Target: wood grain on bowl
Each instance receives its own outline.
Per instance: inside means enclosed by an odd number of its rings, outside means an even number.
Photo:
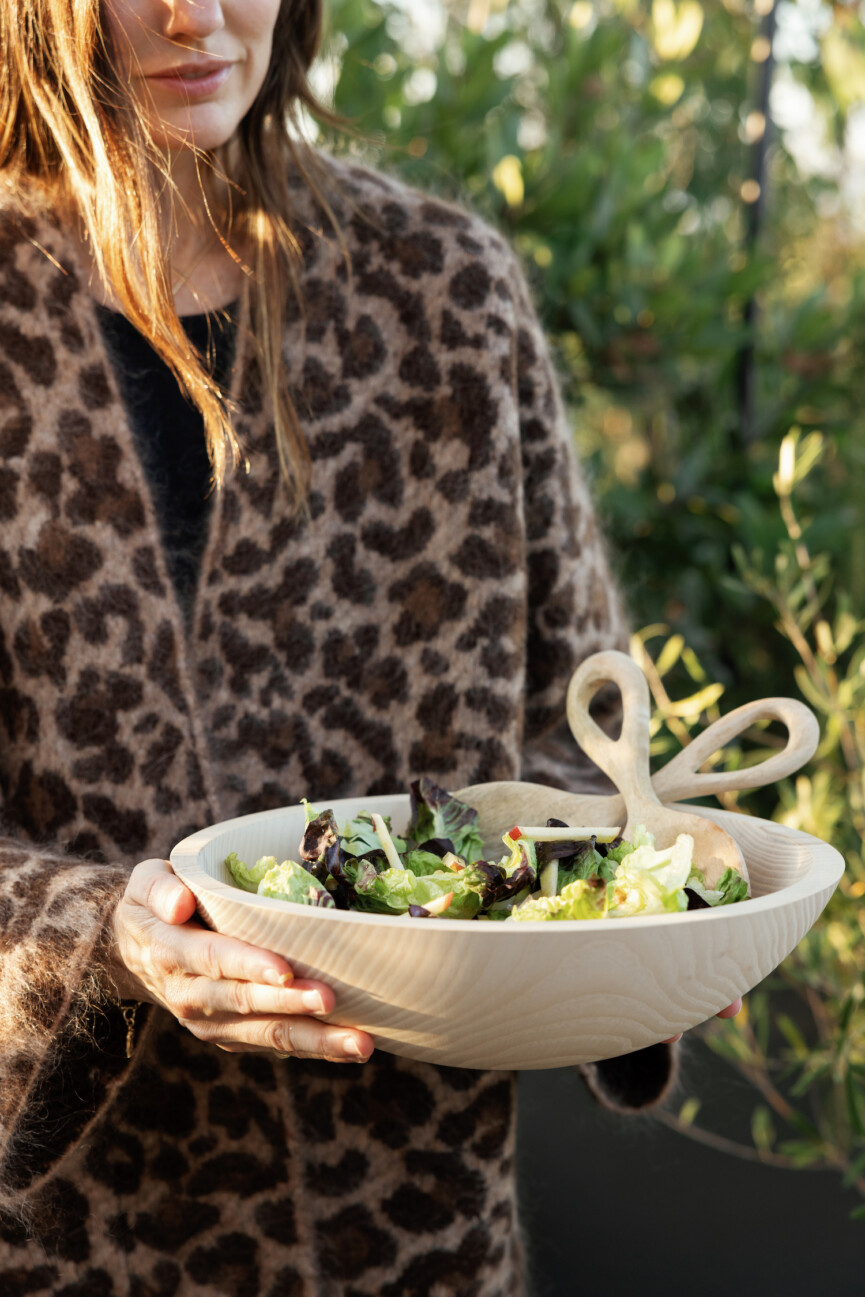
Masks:
[[[182,841],[170,855],[175,871],[196,895],[201,916],[216,930],[279,953],[289,960],[298,976],[319,978],[333,987],[337,1002],[331,1020],[370,1031],[380,1049],[420,1060],[461,1067],[532,1070],[596,1061],[646,1047],[705,1021],[767,976],[799,942],[823,909],[843,873],[843,859],[835,849],[810,835],[756,818],[693,806],[686,810],[721,824],[739,845],[750,873],[753,899],[718,909],[624,919],[515,924],[383,916],[302,906],[249,894],[233,885],[223,862],[230,850],[249,862],[263,855],[296,856],[305,821],[302,805],[255,814],[212,826]],[[340,824],[365,809],[391,816],[395,832],[405,830],[410,813],[407,795],[346,800],[332,804]],[[578,795],[570,794],[569,814],[584,821]],[[552,815],[558,790],[550,790]]]

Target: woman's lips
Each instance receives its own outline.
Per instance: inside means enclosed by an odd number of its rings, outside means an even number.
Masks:
[[[200,74],[191,69],[179,72],[151,75],[146,78],[154,85],[187,99],[198,99],[210,96],[221,88],[233,70],[234,64],[225,64],[209,69],[203,69]]]

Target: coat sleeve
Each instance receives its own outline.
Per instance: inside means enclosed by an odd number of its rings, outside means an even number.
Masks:
[[[123,869],[77,859],[21,841],[7,823],[0,841],[0,1207],[13,1211],[53,1169],[102,1108],[129,1065],[130,1046],[128,1012],[111,1000],[108,973],[108,920],[126,884],[127,874]]]
[[[551,355],[522,270],[514,256],[510,282],[517,303],[516,369],[522,450],[528,581],[526,715],[521,774],[525,780],[589,791],[612,791],[608,780],[579,749],[564,719],[565,694],[573,671],[589,655],[605,648],[628,649],[628,627],[621,595],[617,589],[584,476],[580,471]],[[631,1054],[581,1068],[581,1076],[596,1099],[609,1108],[630,1114],[661,1102],[675,1085],[678,1048],[663,1043]],[[601,726],[614,734],[620,714],[618,693],[600,691],[592,711]]]

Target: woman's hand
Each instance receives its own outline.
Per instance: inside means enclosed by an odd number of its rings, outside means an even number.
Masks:
[[[332,1012],[336,1000],[331,989],[319,982],[295,979],[288,963],[277,955],[192,923],[196,898],[163,860],[149,859],[135,866],[113,919],[114,944],[111,974],[118,997],[157,1003],[173,1014],[192,1034],[229,1052],[274,1052],[337,1062],[365,1062],[375,1048],[368,1033],[319,1021],[314,1014]]]
[[[741,997],[715,1015],[720,1019],[726,1019],[734,1017],[742,1010],[742,1001]],[[678,1042],[682,1037],[683,1033],[678,1033],[677,1035],[663,1042],[671,1044]]]

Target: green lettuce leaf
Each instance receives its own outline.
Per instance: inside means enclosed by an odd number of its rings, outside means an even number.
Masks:
[[[514,908],[510,916],[511,921],[598,919],[604,918],[608,912],[610,885],[596,878],[591,880],[579,879],[569,883],[554,897],[531,896]]]
[[[323,906],[334,906],[333,898],[329,893],[303,866],[287,859],[280,864],[274,862],[259,883],[257,890],[258,895],[291,901],[300,904]]]
[[[443,867],[441,858],[433,853],[416,849],[406,853],[404,857],[404,866],[418,876],[424,876],[441,872]]]
[[[695,892],[710,908],[730,904],[747,899],[748,891],[747,881],[735,870],[728,867],[720,879],[716,889],[707,888],[705,877],[697,870],[693,868],[686,887]]]
[[[500,863],[504,869],[507,877],[511,878],[519,871],[530,873],[532,877],[529,885],[533,886],[537,878],[538,868],[537,845],[532,839],[524,838],[514,840],[506,833],[502,839],[509,853],[507,857],[503,857]]]
[[[468,870],[458,873],[444,869],[420,877],[408,869],[386,869],[379,873],[369,869],[364,861],[358,861],[353,872],[348,861],[344,869],[356,888],[358,908],[378,913],[407,914],[411,905],[426,907],[430,902],[453,892],[453,900],[442,917],[472,919],[480,910],[480,896],[471,884],[473,879],[464,877]]]
[[[226,857],[224,862],[238,886],[249,892],[257,893],[259,884],[270,868],[276,865],[276,858],[272,856],[265,856],[259,859],[253,867],[249,867],[233,852]]]
[[[360,857],[382,849],[382,844],[373,824],[370,812],[362,811],[358,816],[344,824],[339,832],[340,844],[344,852],[355,857]],[[396,851],[402,855],[406,850],[406,840],[392,834],[390,816],[381,816],[391,836]]]
[[[574,881],[599,877],[605,881],[612,881],[618,863],[608,855],[602,855],[596,848],[588,847],[586,850],[559,862],[559,873],[558,877],[559,889]]]
[[[748,893],[748,885],[745,879],[735,869],[727,867],[718,884],[718,890],[722,893],[721,905],[735,903],[747,899]]]
[[[654,846],[654,838],[642,825],[638,825],[635,829],[633,842],[622,839],[607,848],[607,859],[615,865],[620,864],[625,857],[641,846]]]
[[[683,890],[692,871],[693,839],[689,834],[680,834],[670,847],[655,851],[652,836],[639,828],[634,837],[641,840],[631,853],[625,855],[616,869],[613,882],[613,902],[609,911],[611,917],[623,917],[639,914],[654,914],[687,910],[688,900]]]

